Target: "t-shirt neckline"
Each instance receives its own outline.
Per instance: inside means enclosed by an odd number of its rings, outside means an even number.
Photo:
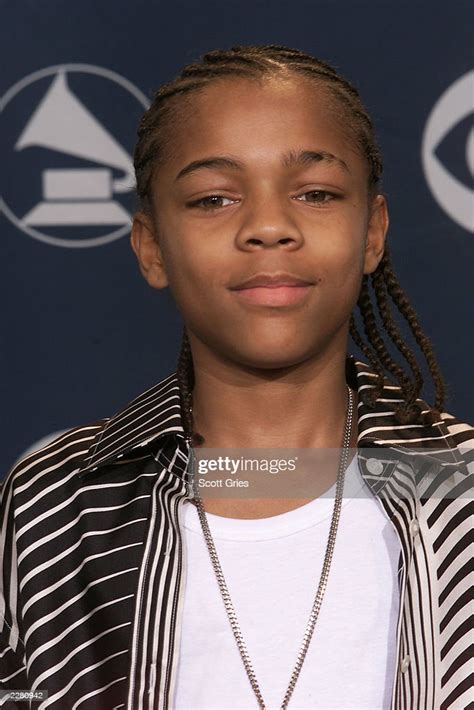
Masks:
[[[216,539],[246,541],[266,540],[286,536],[327,522],[328,526],[333,512],[336,487],[335,482],[330,488],[317,498],[292,510],[270,517],[250,519],[229,518],[206,512],[206,516],[212,537]],[[365,489],[366,485],[362,478],[356,457],[354,457],[346,470],[341,511],[347,507],[354,498],[366,497]],[[203,534],[196,506],[186,500],[183,516],[184,527],[192,533]]]

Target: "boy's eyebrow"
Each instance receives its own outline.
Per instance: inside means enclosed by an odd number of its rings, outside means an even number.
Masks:
[[[292,150],[282,156],[282,165],[287,168],[297,165],[308,165],[313,163],[326,162],[335,164],[350,175],[350,171],[345,161],[331,153],[323,150],[304,150],[296,151]],[[243,170],[245,166],[242,162],[235,158],[228,156],[214,156],[193,161],[183,168],[174,179],[177,180],[198,170],[203,169],[212,169],[227,168],[237,170]]]
[[[287,168],[297,165],[306,165],[321,162],[327,162],[336,164],[346,172],[350,174],[350,171],[347,164],[344,160],[329,152],[322,150],[309,150],[293,151],[293,150],[283,156],[282,163]]]

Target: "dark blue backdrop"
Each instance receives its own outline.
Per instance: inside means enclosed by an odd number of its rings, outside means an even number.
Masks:
[[[44,437],[109,414],[174,369],[181,330],[179,317],[168,294],[151,290],[142,279],[129,244],[124,209],[129,215],[134,203],[127,172],[137,121],[152,90],[206,50],[238,44],[278,43],[298,47],[332,63],[356,84],[375,120],[385,159],[384,189],[388,197],[391,225],[388,238],[396,271],[434,345],[449,388],[445,409],[467,422],[472,419],[472,358],[471,307],[472,211],[465,204],[472,197],[473,153],[471,91],[468,74],[472,65],[472,9],[469,1],[364,0],[224,0],[191,0],[164,4],[145,0],[71,3],[46,1],[3,4],[3,46],[8,60],[1,76],[4,111],[2,127],[2,193],[6,215],[1,220],[3,329],[2,402],[4,412],[1,471],[5,472],[18,457]],[[423,393],[431,401],[432,389]]]

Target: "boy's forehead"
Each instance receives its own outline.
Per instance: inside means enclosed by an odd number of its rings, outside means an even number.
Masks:
[[[288,77],[269,77],[254,79],[243,77],[230,77],[211,81],[208,85],[191,92],[187,95],[188,105],[194,105],[194,111],[190,110],[190,117],[206,112],[207,117],[212,117],[212,113],[222,113],[234,111],[240,108],[251,109],[264,109],[270,107],[274,104],[284,104],[289,109],[298,110],[302,108],[309,110],[316,108],[326,112],[331,109],[331,96],[328,87],[316,81],[302,76],[292,75]]]
[[[275,152],[283,152],[313,142],[315,147],[329,149],[328,141],[341,152],[344,147],[348,148],[346,135],[339,129],[334,117],[334,110],[326,90],[313,81],[298,77],[291,79],[257,82],[242,78],[219,80],[184,97],[181,105],[177,105],[169,136],[170,142],[173,146],[173,162],[190,159],[209,152],[221,151],[244,152],[246,147],[252,150],[260,145],[272,146]],[[317,146],[322,141],[326,144]]]

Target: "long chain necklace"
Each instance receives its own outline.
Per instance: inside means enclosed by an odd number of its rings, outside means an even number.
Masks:
[[[316,595],[298,656],[297,661],[281,706],[281,710],[286,710],[298,678],[310,643],[321,606],[328,579],[335,543],[343,496],[344,480],[352,429],[353,411],[353,393],[347,385],[348,399],[345,428],[336,486],[335,500],[322,571]],[[189,436],[188,441],[192,462],[192,483],[194,491],[194,498],[205,539],[226,610],[246,671],[260,708],[265,710],[265,705],[237,619],[211,534],[202,501],[198,489],[195,485],[194,468],[194,455]]]

